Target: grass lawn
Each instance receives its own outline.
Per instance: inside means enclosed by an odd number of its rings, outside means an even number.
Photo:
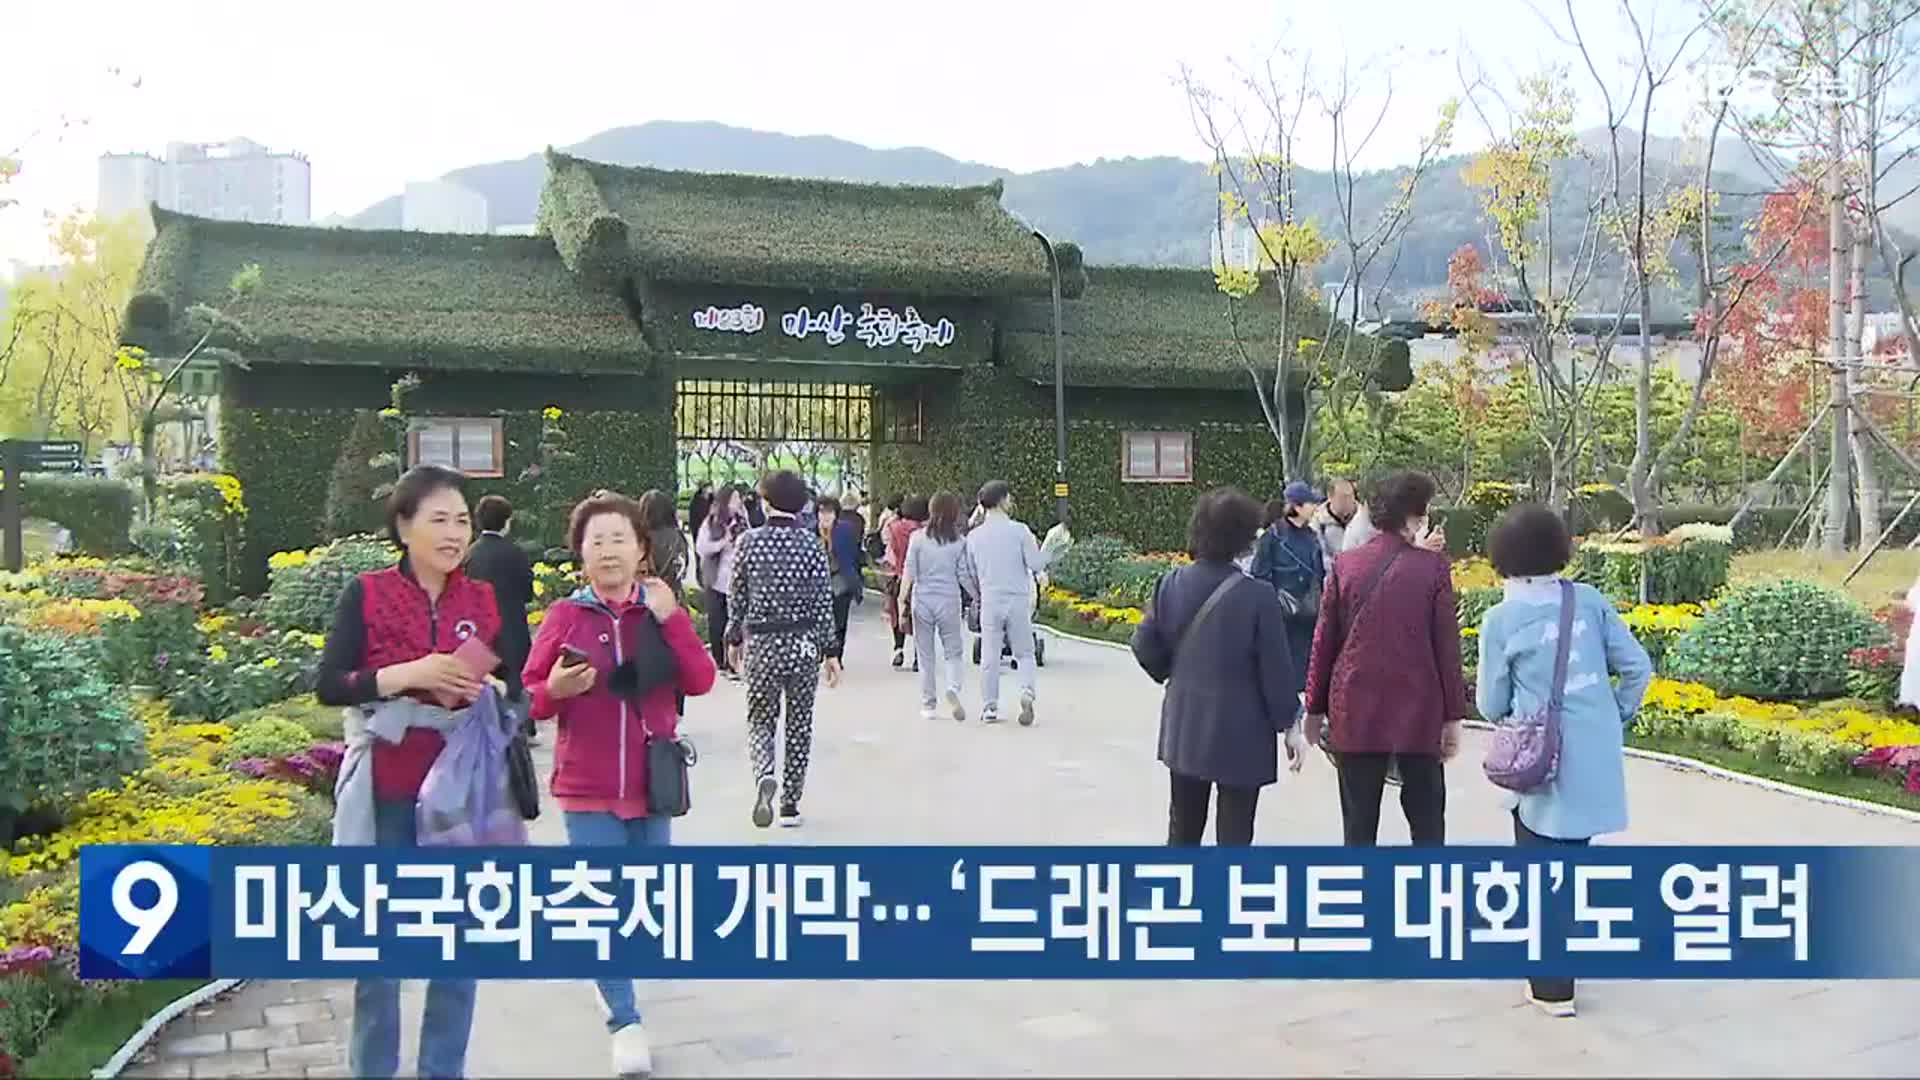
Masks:
[[[22,534],[25,563],[31,563],[51,557],[54,553],[55,527],[52,523],[36,519],[28,519],[23,522]]]
[[[1776,761],[1756,754],[1679,738],[1652,738],[1630,733],[1629,742],[1634,747],[1690,758],[1733,771],[1840,796],[1916,811],[1920,811],[1920,796],[1908,792],[1893,782],[1873,777],[1853,775],[1833,775],[1815,776],[1787,770]]]
[[[1733,585],[1784,578],[1812,581],[1838,588],[1859,557],[1857,552],[1835,557],[1793,549],[1782,551],[1769,549],[1736,556],[1730,577]],[[1920,575],[1920,552],[1896,548],[1881,550],[1845,589],[1868,607],[1875,608],[1902,598]]]
[[[42,1047],[20,1067],[21,1077],[85,1077],[104,1063],[154,1014],[174,1000],[206,984],[200,980],[157,980],[129,982],[102,1000],[87,1004],[59,1021]]]

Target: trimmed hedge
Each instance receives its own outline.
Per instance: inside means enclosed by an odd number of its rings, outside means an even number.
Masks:
[[[206,601],[214,606],[224,605],[237,595],[236,586],[243,551],[246,510],[242,491],[234,478],[210,474],[193,474],[161,478],[159,514],[182,543],[181,554],[204,585]]]
[[[26,516],[55,522],[71,531],[75,547],[83,553],[108,559],[132,551],[130,535],[134,519],[137,491],[132,485],[111,478],[39,474],[29,474],[23,477],[23,503]]]
[[[1640,603],[1640,580],[1644,563],[1648,589],[1647,602],[1658,604],[1700,603],[1710,599],[1727,585],[1734,552],[1730,545],[1710,539],[1687,539],[1679,543],[1657,538],[1649,543],[1585,543],[1576,551],[1571,577],[1592,585],[1614,601]]]
[[[1263,501],[1284,486],[1281,452],[1264,425],[1250,391],[1187,391],[1073,390],[1068,395],[1069,442],[1067,468],[1073,529],[1077,536],[1115,535],[1144,551],[1185,551],[1188,519],[1197,496],[1219,485],[1236,485]],[[983,482],[1003,478],[1015,489],[1015,514],[1041,534],[1053,523],[1054,440],[1052,391],[999,368],[976,369],[926,387],[922,444],[875,446],[870,491],[878,503],[891,494],[953,490],[968,503]],[[1194,481],[1174,484],[1124,484],[1120,478],[1123,434],[1140,430],[1192,432]]]
[[[1886,630],[1846,594],[1805,582],[1783,580],[1738,589],[1710,611],[1680,638],[1670,653],[1669,669],[1674,677],[1700,682],[1721,694],[1780,700],[1835,698],[1845,692],[1850,653],[1855,649],[1885,644],[1890,638]]]

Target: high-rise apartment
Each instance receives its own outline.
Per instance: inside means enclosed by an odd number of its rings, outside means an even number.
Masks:
[[[163,158],[144,153],[107,154],[100,157],[97,211],[101,216],[119,216],[157,202],[163,208],[217,219],[286,224],[308,224],[311,213],[311,167],[305,156],[290,152],[277,152],[243,137],[220,143],[204,144],[170,143]]]

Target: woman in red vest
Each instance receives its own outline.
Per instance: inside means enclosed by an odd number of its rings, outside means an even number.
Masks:
[[[419,466],[401,478],[386,503],[388,536],[404,553],[395,567],[359,575],[343,592],[320,664],[316,696],[326,705],[374,707],[384,700],[405,697],[466,706],[478,699],[484,679],[451,654],[464,642],[475,637],[495,648],[501,620],[490,585],[464,575],[461,566],[473,536],[461,473],[435,466]],[[397,743],[375,738],[371,752],[375,842],[382,847],[416,847],[416,802],[421,786],[445,742],[438,730],[409,726]],[[476,991],[473,979],[433,979],[429,984],[423,1017],[418,1076],[455,1077],[463,1075]],[[356,983],[349,1064],[356,1077],[391,1077],[397,1074],[400,1042],[399,981],[363,978]]]

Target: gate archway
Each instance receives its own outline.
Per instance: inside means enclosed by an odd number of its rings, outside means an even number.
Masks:
[[[675,434],[678,477],[682,490],[701,483],[752,482],[768,471],[785,468],[799,472],[819,492],[869,491],[873,447],[878,444],[920,444],[924,437],[924,407],[919,387],[902,394],[896,387],[883,394],[867,384],[728,379],[685,379],[675,387]]]

